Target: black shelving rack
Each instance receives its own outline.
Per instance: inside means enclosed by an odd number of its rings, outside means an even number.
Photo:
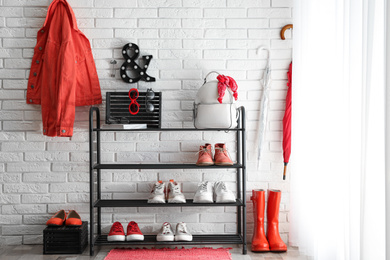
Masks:
[[[89,115],[89,144],[90,166],[90,255],[94,255],[94,245],[118,245],[122,246],[159,245],[198,245],[221,244],[241,244],[243,254],[247,254],[246,227],[246,146],[245,123],[245,110],[243,106],[239,108],[240,116],[238,120],[238,127],[233,129],[207,129],[173,128],[145,129],[102,129],[100,123],[100,112],[98,107],[91,107]],[[237,163],[231,166],[198,166],[195,164],[111,164],[101,163],[101,153],[100,134],[104,131],[130,131],[134,132],[151,131],[235,131],[236,135]],[[209,169],[236,169],[237,198],[235,203],[193,203],[193,200],[189,199],[184,203],[179,205],[166,203],[164,204],[153,204],[149,203],[145,200],[109,200],[101,198],[101,171],[107,169]],[[137,241],[111,242],[107,241],[107,235],[102,234],[101,221],[101,208],[106,207],[178,207],[183,207],[225,207],[229,206],[237,208],[237,230],[235,234],[215,234],[193,235],[193,241],[182,241],[162,242],[156,241],[156,235],[145,235],[144,241]],[[94,111],[96,119],[96,126],[94,126]],[[97,212],[96,221],[95,218],[95,208]],[[94,131],[97,135],[94,141]],[[96,153],[96,160],[94,160],[94,153]]]

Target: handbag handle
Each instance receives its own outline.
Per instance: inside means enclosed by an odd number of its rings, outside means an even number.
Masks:
[[[207,79],[207,78],[210,74],[215,73],[219,75],[221,74],[216,71],[212,71],[210,72],[205,76],[204,81],[204,85],[206,83]]]

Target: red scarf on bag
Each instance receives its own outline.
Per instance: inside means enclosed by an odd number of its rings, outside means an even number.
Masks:
[[[236,82],[233,78],[221,74],[217,76],[218,82],[218,96],[219,94],[218,100],[221,104],[227,87],[233,92],[233,95],[236,101],[238,97],[237,88],[238,90],[238,86]]]

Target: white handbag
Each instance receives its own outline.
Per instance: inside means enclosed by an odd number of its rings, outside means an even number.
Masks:
[[[195,128],[200,129],[212,129],[219,128],[223,129],[236,128],[239,114],[237,110],[235,101],[231,92],[227,87],[224,97],[223,96],[222,104],[218,102],[218,81],[216,80],[206,82],[207,77],[212,73],[220,74],[218,72],[212,71],[206,75],[203,86],[198,90],[194,104],[194,124]]]

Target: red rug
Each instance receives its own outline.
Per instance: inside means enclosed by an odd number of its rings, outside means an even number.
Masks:
[[[163,248],[161,249],[114,249],[110,251],[104,260],[147,260],[151,259],[162,260],[199,260],[203,259],[212,260],[232,260],[231,255],[229,251],[230,248],[220,248],[216,249],[210,248],[205,248],[177,249]]]

